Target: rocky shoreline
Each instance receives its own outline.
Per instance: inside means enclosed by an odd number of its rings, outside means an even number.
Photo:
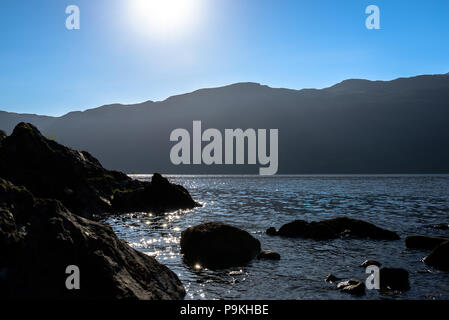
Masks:
[[[155,174],[151,182],[144,182],[133,179],[121,172],[104,169],[98,160],[85,151],[78,151],[64,146],[43,136],[36,127],[28,123],[19,123],[15,128],[10,136],[2,136],[0,148],[0,176],[14,184],[26,187],[34,196],[58,200],[73,213],[88,218],[101,217],[110,213],[149,210],[156,212],[162,212],[167,210],[190,209],[199,205],[182,186],[170,183],[159,174]]]
[[[98,161],[88,153],[70,149],[44,137],[32,124],[19,123],[11,135],[1,134],[0,142],[0,298],[78,299],[184,299],[185,291],[179,279],[173,272],[153,258],[135,250],[117,237],[109,226],[92,220],[113,213],[140,210],[150,210],[157,213],[169,210],[193,208],[198,205],[183,186],[172,184],[159,174],[154,174],[151,182],[135,181],[123,173],[104,169]],[[65,285],[67,266],[76,265],[82,274],[81,281],[82,290],[68,290]]]
[[[9,137],[0,132],[0,298],[92,299],[184,299],[185,290],[179,278],[165,266],[157,262],[154,258],[135,250],[117,237],[109,226],[97,221],[109,215],[128,212],[149,211],[156,214],[179,209],[190,209],[200,206],[181,185],[173,184],[156,172],[150,182],[137,181],[120,172],[104,169],[96,158],[88,153],[71,149],[45,137],[31,124],[19,123]],[[195,268],[220,269],[246,265],[256,258],[263,263],[283,263],[280,254],[267,248],[262,248],[259,240],[246,231],[221,222],[211,221],[188,227],[181,234],[180,247],[184,263]],[[369,239],[375,241],[396,241],[401,239],[396,232],[381,228],[369,222],[346,217],[340,217],[321,221],[294,220],[278,228],[271,227],[266,230],[266,235],[288,238],[301,238],[324,243],[336,239],[347,241],[354,239]],[[449,271],[449,238],[411,235],[404,239],[406,249],[428,251],[421,261],[436,270]],[[409,275],[407,270],[388,265],[387,261],[378,262],[367,257],[360,267],[376,266],[380,269],[381,290],[388,292],[402,292],[410,289]],[[330,273],[325,280],[343,293],[355,295],[365,295],[365,282],[355,278],[342,279]],[[82,272],[82,290],[67,290],[65,268],[70,265],[78,266]],[[442,224],[430,227],[441,229],[448,225]]]

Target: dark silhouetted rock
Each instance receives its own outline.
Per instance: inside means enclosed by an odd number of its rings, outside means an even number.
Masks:
[[[338,277],[336,277],[336,276],[332,274],[328,274],[325,279],[326,282],[333,283],[338,281],[342,279]]]
[[[185,294],[184,288],[175,274],[152,258],[133,249],[115,235],[110,227],[70,213],[59,201],[35,198],[25,188],[16,186],[0,178],[0,298],[80,299],[182,299]],[[66,269],[68,265],[77,265],[80,271],[80,290],[69,290],[65,287]]]
[[[277,231],[274,227],[270,227],[266,230],[266,234],[271,236],[276,235],[277,235]]]
[[[0,131],[0,143],[5,137],[6,139],[7,135],[5,131],[1,130]]]
[[[364,267],[365,268],[372,265],[379,267],[382,265],[381,263],[377,261],[372,259],[367,259],[369,260],[365,260],[360,266],[360,267]]]
[[[319,240],[324,240],[338,238],[344,234],[346,239],[348,236],[356,238],[367,238],[379,240],[398,240],[399,236],[394,232],[384,229],[378,227],[373,224],[360,220],[345,217],[341,217],[317,222],[307,222],[303,220],[298,220],[285,224],[275,234],[286,237],[290,237],[309,238]]]
[[[35,195],[39,197],[59,200],[73,213],[86,217],[117,211],[134,211],[144,209],[152,209],[156,210],[167,209],[183,209],[192,208],[197,205],[186,190],[180,186],[164,182],[162,177],[156,179],[157,183],[143,182],[132,179],[123,173],[104,169],[96,158],[92,157],[88,152],[73,150],[46,138],[33,125],[26,123],[20,123],[15,128],[11,135],[3,139],[0,145],[0,176],[10,181],[16,185],[22,185]],[[127,197],[123,195],[128,193],[141,195]],[[117,205],[117,209],[112,206],[113,199]]]
[[[173,210],[183,208],[191,208],[198,205],[197,203],[193,201],[189,193],[183,186],[171,183],[165,178],[158,173],[154,173],[151,183],[145,183],[143,187],[132,190],[119,191],[115,192],[112,202],[112,205],[115,210],[122,211],[158,211]]]
[[[354,295],[361,295],[365,294],[365,285],[363,281],[355,279],[345,281],[341,282],[337,285],[337,288],[343,292],[348,293]]]
[[[439,270],[445,271],[449,271],[449,241],[445,241],[447,242],[442,243],[435,248],[433,250],[430,254],[423,259],[423,260],[426,264]]]
[[[416,235],[412,236],[407,236],[405,239],[405,243],[407,248],[432,250],[433,249],[440,244],[446,241],[449,241],[449,238],[437,237],[428,236],[420,235]]]
[[[409,274],[407,270],[400,268],[381,268],[379,276],[380,278],[380,284],[381,290],[405,291],[410,289],[409,280]]]
[[[253,259],[261,250],[260,242],[247,232],[238,228],[219,222],[207,222],[199,225],[188,228],[182,232],[180,243],[185,262],[189,264],[199,264],[205,267],[214,268],[212,269],[244,265]]]
[[[257,256],[257,259],[262,260],[280,260],[280,254],[274,251],[270,250],[261,250]]]

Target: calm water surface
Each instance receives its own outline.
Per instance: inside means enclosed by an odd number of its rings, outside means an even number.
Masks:
[[[421,234],[449,236],[449,232],[436,230],[426,226],[433,224],[449,223],[449,175],[434,176],[273,176],[269,177],[251,176],[167,176],[172,182],[184,185],[195,199],[202,203],[204,207],[183,211],[178,211],[159,216],[145,211],[113,217],[107,220],[119,237],[126,240],[136,249],[156,257],[158,261],[168,266],[179,276],[187,291],[186,299],[449,299],[449,273],[434,271],[420,261],[429,252],[406,249],[403,240],[407,234]],[[179,246],[181,232],[188,227],[206,221],[221,221],[244,229],[260,240],[263,249],[271,249],[280,253],[281,261],[261,261],[255,260],[246,266],[217,271],[205,270],[194,270],[183,264]],[[340,216],[348,216],[368,221],[382,227],[397,231],[402,239],[398,241],[342,240],[319,241],[270,237],[263,233],[270,226],[278,227],[295,219],[320,220]],[[364,297],[352,297],[338,291],[322,279],[330,272],[342,278],[356,278],[364,280],[367,276],[358,265],[366,259],[375,259],[390,267],[401,267],[409,270],[411,290],[394,296],[381,294],[375,290],[368,290]],[[150,180],[152,175],[137,175],[133,177],[143,180]]]

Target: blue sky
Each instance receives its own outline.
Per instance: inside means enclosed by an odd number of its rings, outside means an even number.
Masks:
[[[51,115],[60,115],[73,110],[81,110],[111,103],[134,103],[150,100],[162,100],[171,95],[183,93],[206,87],[212,87],[247,81],[257,82],[274,87],[300,88],[322,88],[348,78],[364,78],[374,80],[389,80],[397,77],[449,72],[449,1],[349,0],[344,1],[324,0],[305,1],[231,0],[196,0],[200,10],[188,19],[195,21],[182,21],[174,35],[167,32],[166,27],[142,24],[137,29],[130,7],[130,0],[1,0],[0,5],[0,110]],[[372,3],[380,8],[381,30],[365,29],[365,8]],[[81,30],[67,30],[65,8],[73,3],[80,8]],[[157,13],[152,10],[147,19],[153,19]]]

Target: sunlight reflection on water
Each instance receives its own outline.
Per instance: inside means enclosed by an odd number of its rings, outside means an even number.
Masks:
[[[168,176],[171,181],[185,186],[196,200],[205,206],[191,210],[180,210],[162,215],[140,212],[111,217],[107,220],[119,237],[129,242],[134,248],[152,256],[169,267],[179,276],[187,291],[186,299],[369,299],[390,298],[413,299],[449,298],[449,274],[442,272],[422,272],[429,269],[420,261],[428,252],[405,249],[403,238],[409,234],[428,234],[449,236],[448,231],[440,231],[425,227],[431,224],[448,223],[449,201],[449,176],[278,176],[270,177],[248,176]],[[245,229],[261,241],[262,248],[274,250],[281,254],[281,261],[261,261],[255,260],[246,266],[216,271],[200,268],[192,268],[183,264],[179,246],[180,233],[188,227],[206,221],[221,221]],[[398,232],[402,239],[398,241],[348,240],[315,241],[311,240],[269,237],[263,232],[270,226],[278,227],[295,219],[320,220],[338,216],[349,216],[365,220]],[[357,266],[367,258],[379,260],[387,266],[406,268],[410,273],[411,290],[397,296],[382,296],[376,291],[372,290],[362,297],[352,297],[343,294],[322,280],[330,272],[340,277],[366,279],[366,274]],[[151,180],[151,175],[138,175],[133,177],[143,180]]]

